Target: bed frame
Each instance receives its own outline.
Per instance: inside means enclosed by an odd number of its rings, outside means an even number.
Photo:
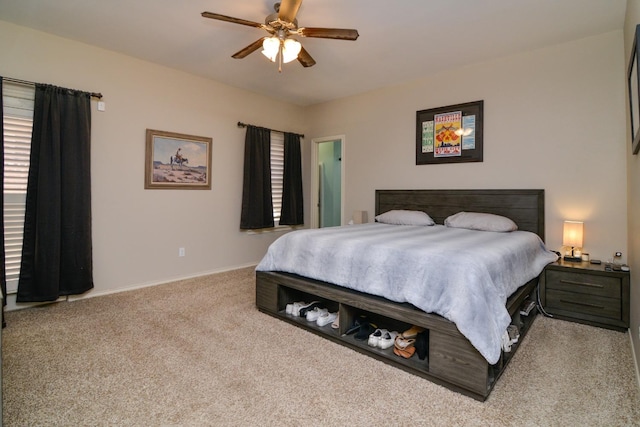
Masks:
[[[259,310],[322,336],[330,340],[437,383],[481,401],[485,401],[518,347],[518,343],[513,346],[511,352],[503,352],[499,361],[494,365],[490,365],[459,331],[453,323],[438,315],[424,312],[407,303],[398,303],[338,286],[288,273],[274,272],[256,272],[256,305]],[[537,233],[544,241],[544,190],[528,190],[376,190],[375,209],[376,215],[392,209],[408,209],[425,211],[440,225],[447,216],[462,211],[486,212],[510,217],[520,229]],[[383,350],[369,347],[366,341],[357,341],[350,335],[344,335],[345,330],[351,325],[356,317],[363,314],[381,327],[391,330],[405,330],[412,325],[421,326],[429,330],[429,351],[426,360],[419,360],[417,355],[409,359],[404,359],[393,354],[392,349]],[[289,316],[285,311],[286,305],[295,301],[308,301],[319,300],[332,311],[339,310],[339,329],[333,329],[328,326],[320,327],[304,318]],[[520,309],[526,300],[534,300],[538,278],[522,285],[508,300],[506,305],[513,322],[520,330],[520,343],[530,327],[537,313],[536,308],[527,316],[520,315]]]

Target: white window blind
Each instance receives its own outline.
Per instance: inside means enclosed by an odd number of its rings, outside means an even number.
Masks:
[[[272,193],[273,213],[275,225],[278,226],[281,214],[283,186],[284,164],[284,135],[279,132],[271,132],[271,171]]]
[[[16,293],[20,269],[27,184],[33,121],[33,114],[35,90],[34,86],[3,81],[3,97],[2,101],[3,111],[4,141],[4,212],[5,242],[5,266],[7,281],[7,293]]]

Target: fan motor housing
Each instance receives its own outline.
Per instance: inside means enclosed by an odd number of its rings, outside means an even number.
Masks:
[[[288,22],[280,20],[277,13],[268,15],[265,19],[265,25],[272,27],[275,31],[281,28],[285,28],[290,30],[294,30],[298,28],[298,22],[295,18],[293,22]]]

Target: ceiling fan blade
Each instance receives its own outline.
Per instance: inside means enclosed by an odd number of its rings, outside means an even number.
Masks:
[[[356,40],[359,36],[358,31],[354,29],[344,29],[322,28],[303,27],[303,28],[298,29],[297,33],[303,37],[322,38],[334,39],[349,40]]]
[[[238,24],[250,26],[252,27],[263,28],[265,24],[262,24],[255,22],[228,16],[210,12],[202,12],[201,16],[207,18],[219,20]]]
[[[302,0],[282,0],[279,7],[278,18],[283,21],[292,23],[295,19],[302,2]]]
[[[302,46],[301,50],[298,55],[298,61],[305,67],[310,67],[316,64],[316,62]]]
[[[266,36],[261,38],[232,55],[233,58],[237,59],[241,59],[245,57],[262,47],[263,41],[267,38]]]

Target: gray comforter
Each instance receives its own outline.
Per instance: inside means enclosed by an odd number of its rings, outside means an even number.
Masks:
[[[459,330],[492,365],[498,361],[501,353],[501,338],[511,320],[506,307],[506,300],[517,288],[540,274],[545,265],[556,260],[556,255],[546,249],[540,238],[533,233],[522,231],[503,233],[450,228],[440,225],[430,226],[405,226],[370,223],[358,225],[294,231],[282,236],[270,246],[267,253],[257,267],[257,271],[277,271],[293,273],[386,298],[393,301],[410,303],[426,312],[436,313],[455,323]]]

